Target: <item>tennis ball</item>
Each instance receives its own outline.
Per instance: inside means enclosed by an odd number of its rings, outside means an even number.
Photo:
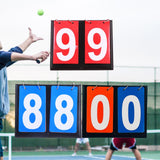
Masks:
[[[45,13],[44,12],[42,9],[39,9],[37,12],[38,15],[41,16]]]

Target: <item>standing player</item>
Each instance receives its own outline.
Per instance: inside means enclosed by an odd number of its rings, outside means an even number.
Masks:
[[[124,143],[126,148],[130,148],[134,154],[136,159],[137,160],[141,160],[141,155],[139,151],[136,147],[136,139],[134,138],[113,138],[111,143],[110,148],[107,153],[106,156],[105,160],[111,160],[112,155],[114,151],[119,151],[117,150],[122,149],[123,145],[124,145]]]
[[[32,43],[43,39],[39,37],[38,37],[34,34],[32,32],[30,28],[29,29],[29,37],[21,44],[20,45],[10,49],[9,51],[1,51],[2,47],[1,41],[0,44],[0,129],[1,131],[3,127],[2,123],[2,119],[4,119],[6,114],[9,112],[10,108],[9,102],[8,87],[7,76],[7,72],[6,68],[12,64],[16,61],[21,60],[33,60],[35,61],[39,59],[43,61],[49,56],[49,53],[47,51],[43,51],[39,53],[32,55],[28,55],[22,54]],[[3,160],[3,152],[2,148],[1,139],[0,140],[0,160]]]
[[[82,144],[83,143],[84,145],[85,143],[89,152],[89,156],[92,156],[91,149],[89,142],[89,139],[87,138],[77,138],[76,141],[74,153],[73,152],[72,156],[76,156],[77,155],[76,152],[78,151],[79,145],[80,144]]]

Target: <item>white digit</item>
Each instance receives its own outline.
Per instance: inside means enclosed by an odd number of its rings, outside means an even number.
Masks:
[[[73,107],[73,100],[69,95],[63,94],[59,96],[58,96],[56,100],[55,105],[58,111],[55,114],[54,121],[57,128],[61,130],[66,130],[70,129],[73,125],[74,119],[74,117],[71,111]],[[67,118],[67,119],[66,123],[62,123],[61,118],[63,114],[65,114]],[[62,106],[62,102],[65,101],[67,102],[67,104],[65,108]]]
[[[58,31],[60,32],[57,33],[56,40],[57,44],[59,47],[60,48],[64,50],[70,49],[69,50],[69,51],[67,55],[63,55],[63,53],[61,52],[57,52],[57,57],[62,61],[68,61],[74,56],[76,48],[76,42],[74,34],[72,30],[68,28],[64,28]],[[62,38],[63,34],[67,34],[69,36],[69,40],[68,44],[64,44],[62,41]]]
[[[42,101],[39,95],[35,94],[28,94],[24,99],[24,107],[26,110],[23,115],[23,118],[22,116],[24,126],[29,129],[35,129],[39,128],[42,123],[42,115],[40,111],[39,112],[40,107],[41,109]],[[32,123],[30,120],[30,115],[33,113],[35,116],[35,121]],[[34,100],[35,101],[35,105],[32,107],[30,104],[31,100]]]
[[[108,101],[107,97],[106,97],[103,95],[98,95],[96,96],[95,96],[92,102],[91,107],[91,119],[92,125],[93,125],[95,129],[100,130],[101,130],[105,129],[108,125],[109,121],[110,113],[109,101]],[[97,112],[98,108],[98,103],[101,102],[103,103],[103,121],[100,123],[99,124],[97,114],[98,110]]]
[[[95,28],[91,30],[88,35],[88,43],[90,46],[91,47],[94,49],[100,49],[101,47],[101,50],[99,54],[100,55],[95,55],[95,53],[93,52],[89,52],[88,54],[91,59],[95,61],[99,61],[103,59],[105,56],[107,52],[107,38],[105,33],[102,29],[98,28]],[[101,39],[99,43],[100,44],[95,44],[94,39],[94,34],[96,34],[97,32],[100,36],[100,40]]]
[[[122,120],[124,125],[126,129],[131,130],[136,130],[139,126],[141,118],[141,109],[139,100],[136,96],[132,95],[128,96],[124,99],[122,106]],[[134,106],[134,120],[132,124],[129,121],[129,115],[128,117],[129,113],[128,115],[129,111],[129,103],[132,102],[133,102]]]

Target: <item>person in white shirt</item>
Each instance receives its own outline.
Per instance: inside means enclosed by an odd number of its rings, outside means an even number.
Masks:
[[[92,156],[91,149],[91,147],[89,143],[89,139],[87,138],[77,138],[76,141],[74,152],[72,155],[72,156],[76,156],[77,155],[78,147],[79,149],[79,144],[86,144],[87,148],[89,152],[89,156]]]

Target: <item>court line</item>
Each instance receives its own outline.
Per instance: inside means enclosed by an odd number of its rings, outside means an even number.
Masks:
[[[106,159],[104,158],[93,156],[84,156],[83,157],[91,158],[95,158],[98,159],[96,158],[100,159],[104,159],[102,160]]]
[[[125,157],[127,158],[131,158],[135,159],[135,157],[133,156],[127,156],[117,155],[113,155],[116,157],[123,157],[121,158]],[[154,159],[150,159],[142,158],[142,160],[152,160]]]

